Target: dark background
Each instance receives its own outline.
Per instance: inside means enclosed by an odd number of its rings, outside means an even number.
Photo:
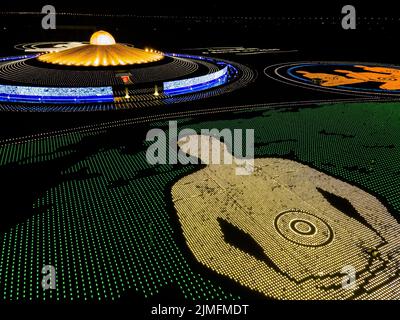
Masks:
[[[1,4],[2,8],[8,11],[39,11],[42,6],[46,4],[51,4],[58,7],[60,12],[104,13],[137,14],[191,15],[211,15],[215,16],[232,15],[237,15],[241,16],[248,15],[259,15],[263,16],[270,15],[293,15],[308,14],[312,15],[327,14],[332,14],[335,8],[348,4],[357,6],[366,13],[375,14],[389,14],[396,15],[395,10],[398,6],[395,1],[383,1],[375,2],[347,0],[333,1],[306,1],[302,0],[296,1],[283,0],[277,1],[266,0],[262,1],[258,0],[224,1],[196,0],[137,0],[101,1],[55,0],[23,1],[3,0]]]
[[[308,48],[335,48],[340,46],[342,50],[361,47],[367,49],[397,44],[400,27],[400,10],[395,2],[387,3],[381,1],[372,3],[339,1],[256,1],[252,0],[240,1],[198,1],[194,0],[156,1],[86,1],[33,1],[26,3],[7,0],[2,0],[0,6],[0,25],[2,39],[41,41],[60,40],[60,36],[65,40],[86,39],[95,28],[109,29],[117,36],[119,41],[133,41],[138,44],[153,43],[159,47],[226,45],[292,46]],[[40,12],[44,4],[53,4],[57,12],[57,30],[43,30],[40,23],[43,16]],[[347,4],[355,5],[357,13],[357,30],[343,30],[341,26],[342,7]]]

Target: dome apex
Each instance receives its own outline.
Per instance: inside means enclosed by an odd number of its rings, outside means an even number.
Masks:
[[[109,33],[105,31],[101,30],[92,34],[91,38],[90,39],[90,44],[93,45],[112,45],[116,44],[116,42],[113,36]]]

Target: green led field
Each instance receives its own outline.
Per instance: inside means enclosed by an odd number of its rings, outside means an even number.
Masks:
[[[0,237],[0,299],[15,301],[73,301],[78,300],[99,301],[116,300],[132,289],[145,298],[157,295],[165,287],[176,287],[187,300],[206,299],[231,300],[241,298],[216,278],[196,267],[196,263],[183,243],[176,227],[176,215],[171,204],[171,185],[180,178],[197,170],[195,166],[169,165],[151,166],[146,162],[145,153],[148,143],[138,141],[134,130],[113,128],[89,133],[75,132],[0,146],[0,169],[24,170],[34,165],[59,167],[58,182],[33,195],[33,215],[6,230]],[[400,144],[400,103],[359,103],[315,106],[298,110],[284,109],[236,113],[237,119],[224,119],[202,122],[192,118],[179,120],[180,128],[255,128],[256,157],[280,157],[293,159],[367,190],[383,201],[394,216],[400,214]],[[41,267],[53,264],[57,271],[57,290],[44,291],[41,287]],[[125,137],[119,143],[110,143],[109,135]],[[152,123],[152,127],[167,127],[167,122]],[[90,141],[98,143],[98,149],[90,150]]]

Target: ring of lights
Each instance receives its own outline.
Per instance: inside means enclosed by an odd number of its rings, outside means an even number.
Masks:
[[[309,236],[315,235],[316,231],[317,231],[315,225],[310,222],[306,220],[298,219],[293,219],[289,224],[290,229],[296,233],[298,233],[302,235]]]
[[[388,68],[399,71],[399,79],[391,79],[388,76],[387,80],[391,81],[398,80],[400,83],[400,66],[376,63],[354,62],[321,61],[306,61],[304,62],[294,62],[278,64],[269,66],[264,69],[264,74],[268,77],[277,81],[294,86],[318,91],[340,93],[355,96],[400,96],[400,90],[387,90],[378,88],[372,80],[368,83],[376,86],[374,88],[368,87],[363,87],[359,84],[351,85],[325,86],[321,85],[310,79],[305,77],[298,73],[299,70],[311,70],[326,67],[336,69],[351,68],[360,65],[372,68]],[[335,75],[338,76],[344,76],[340,73]],[[361,77],[364,74],[359,73]],[[366,80],[363,85],[368,82]]]
[[[282,212],[275,218],[274,225],[279,234],[287,240],[296,244],[309,247],[320,247],[329,244],[333,239],[333,230],[327,223],[318,217],[308,212],[301,210],[294,209]]]
[[[58,68],[38,62],[33,59],[16,59],[0,65],[0,82],[4,83],[11,82],[22,84],[40,86],[48,86],[67,87],[76,86],[80,87],[101,86],[116,86],[125,84],[121,78],[115,75],[120,71],[113,69],[100,69],[92,68],[88,70],[81,70],[74,68]],[[156,81],[160,82],[178,78],[189,77],[201,67],[207,72],[212,73],[219,69],[214,65],[200,61],[193,61],[186,59],[178,58],[172,59],[165,59],[164,64],[152,66],[141,66],[133,68],[127,68],[124,73],[129,73],[135,84],[143,84]]]
[[[159,106],[202,99],[232,91],[245,86],[254,79],[255,75],[253,71],[242,65],[224,60],[198,56],[174,54],[165,54],[165,59],[157,63],[153,63],[143,66],[129,66],[122,68],[93,68],[81,69],[48,65],[36,60],[37,54],[3,58],[0,62],[0,111],[99,111]],[[124,83],[123,78],[128,78],[129,83]]]
[[[16,50],[20,50],[25,52],[40,53],[52,52],[74,47],[86,44],[88,43],[86,42],[77,41],[73,42],[67,42],[63,41],[65,42],[44,42],[24,43],[15,45],[14,47]]]

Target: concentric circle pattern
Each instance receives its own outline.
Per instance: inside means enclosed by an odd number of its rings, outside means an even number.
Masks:
[[[333,231],[329,225],[321,219],[314,215],[305,211],[293,209],[288,211],[283,212],[278,215],[275,220],[275,228],[281,236],[290,241],[299,245],[305,246],[316,247],[325,245],[331,242],[333,238]]]

